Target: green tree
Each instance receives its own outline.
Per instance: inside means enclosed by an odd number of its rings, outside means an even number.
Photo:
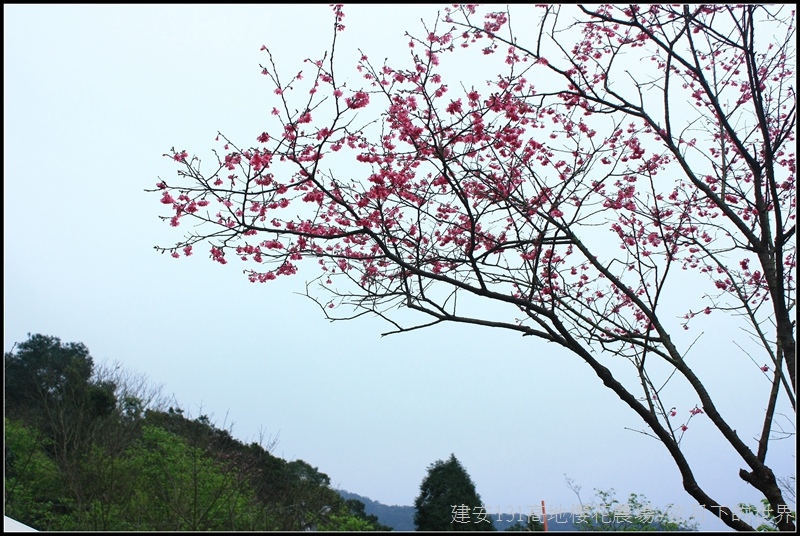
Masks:
[[[372,525],[374,527],[369,530],[391,531],[392,527],[380,523],[378,516],[371,514],[367,514],[366,509],[366,505],[361,501],[357,499],[345,499],[344,503],[350,514]]]
[[[94,368],[94,362],[87,347],[81,343],[62,343],[60,338],[38,334],[29,335],[29,339],[19,344],[16,351],[4,355],[6,413],[10,416],[27,416],[34,415],[45,418],[44,424],[57,432],[66,433],[62,428],[67,425],[74,427],[77,418],[89,412],[91,417],[109,415],[116,405],[112,384],[106,382],[96,383],[91,381]]]
[[[338,495],[334,499],[335,504],[324,511],[328,514],[318,525],[308,527],[323,531],[346,531],[350,532],[363,531],[391,531],[392,528],[381,524],[378,520],[377,516],[367,514],[365,510],[365,506],[363,502],[353,499],[344,499]]]
[[[139,530],[236,530],[236,512],[243,509],[250,497],[234,485],[234,479],[205,450],[190,445],[187,440],[161,428],[144,426],[142,442],[128,453],[126,470],[138,476],[138,482],[127,506],[130,518],[145,525]]]
[[[376,531],[375,527],[369,522],[354,515],[343,512],[341,513],[331,514],[325,521],[316,526],[316,530],[323,531],[360,532],[365,531]]]
[[[94,368],[91,384],[113,386],[113,396],[117,402],[111,416],[94,419],[81,441],[90,446],[78,466],[79,488],[83,508],[76,512],[76,526],[83,530],[136,530],[136,526],[128,521],[126,506],[130,497],[134,492],[137,480],[137,474],[126,470],[125,458],[130,449],[141,440],[145,412],[154,410],[164,404],[160,386],[151,386],[145,377],[127,371],[119,364],[103,364]]]
[[[58,467],[48,455],[46,449],[48,441],[40,431],[26,426],[21,422],[6,417],[4,430],[5,456],[4,487],[4,510],[5,514],[39,530],[59,530],[61,526],[58,512],[63,499],[63,485]]]
[[[447,461],[438,460],[428,467],[428,473],[421,483],[419,496],[415,500],[416,513],[414,519],[416,530],[451,531],[466,531],[495,530],[490,517],[484,508],[480,497],[472,480],[460,462],[452,454]]]
[[[4,356],[6,415],[19,419],[43,433],[49,453],[59,468],[65,488],[69,490],[71,508],[80,513],[93,500],[88,491],[96,479],[86,479],[82,469],[100,431],[113,422],[116,406],[115,385],[111,381],[94,381],[94,362],[87,347],[81,343],[62,343],[60,338],[36,334],[30,337]]]

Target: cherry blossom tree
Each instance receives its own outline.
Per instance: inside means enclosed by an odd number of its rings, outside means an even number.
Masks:
[[[364,52],[355,66],[362,77],[345,75],[333,56],[345,22],[342,6],[334,6],[333,40],[327,52],[289,80],[281,77],[268,48],[262,72],[274,88],[272,127],[243,146],[222,134],[210,168],[183,149],[167,154],[179,166],[176,180],[161,180],[155,189],[173,227],[191,222],[190,231],[174,246],[156,248],[175,257],[191,255],[197,245],[207,247],[212,260],[224,265],[237,257],[251,282],[264,282],[297,273],[304,259],[317,260],[306,292],[332,321],[374,314],[388,322],[388,335],[450,322],[505,329],[563,346],[584,362],[645,423],[642,432],[659,439],[679,469],[685,490],[702,506],[735,530],[753,529],[705,491],[680,445],[691,418],[707,418],[740,459],[739,477],[764,495],[783,530],[795,529],[781,487],[767,460],[768,446],[779,437],[776,419],[782,406],[795,415],[795,217],[795,13],[785,6],[519,6],[513,14],[525,22],[515,28],[511,11],[487,12],[470,5],[449,8],[420,35],[407,35],[411,61],[406,67],[373,63]],[[732,427],[733,415],[713,399],[686,332],[708,315],[716,320],[704,336],[735,343],[742,355],[725,361],[724,367],[746,367],[753,383],[735,387],[765,409],[750,442]],[[493,79],[472,80],[482,64],[493,66]],[[678,383],[692,391],[691,400],[672,395]]]

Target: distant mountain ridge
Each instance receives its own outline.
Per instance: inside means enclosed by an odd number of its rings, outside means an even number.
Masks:
[[[389,506],[360,495],[343,490],[337,490],[340,495],[345,499],[355,499],[361,501],[365,506],[365,512],[369,515],[374,515],[378,517],[380,523],[390,527],[396,531],[415,531],[414,518],[415,508],[412,506]]]

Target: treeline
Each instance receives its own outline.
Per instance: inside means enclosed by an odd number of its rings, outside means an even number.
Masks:
[[[36,334],[5,355],[5,514],[39,530],[76,531],[214,531],[391,530],[365,511],[363,502],[343,499],[330,485],[330,478],[302,460],[288,462],[269,453],[273,445],[256,442],[246,444],[232,437],[229,431],[215,427],[204,414],[192,419],[176,406],[166,404],[156,388],[120,368],[96,367],[88,349],[81,343],[63,344],[58,338]]]

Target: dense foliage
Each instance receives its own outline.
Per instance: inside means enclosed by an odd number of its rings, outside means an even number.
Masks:
[[[619,502],[613,490],[596,490],[596,496],[594,502],[587,504],[581,503],[581,512],[573,518],[576,530],[587,531],[697,531],[698,525],[693,518],[683,519],[671,511],[671,505],[664,509],[655,507],[642,495],[631,493],[625,502]]]
[[[164,407],[144,384],[133,381],[130,375],[96,368],[87,348],[81,344],[63,344],[58,338],[35,334],[5,355],[5,514],[39,530],[156,531],[214,530],[218,531],[309,530],[389,530],[365,512],[363,502],[343,499],[331,486],[328,476],[301,460],[287,461],[269,454],[269,445],[243,443],[212,424],[207,416],[188,418],[180,408]]]

